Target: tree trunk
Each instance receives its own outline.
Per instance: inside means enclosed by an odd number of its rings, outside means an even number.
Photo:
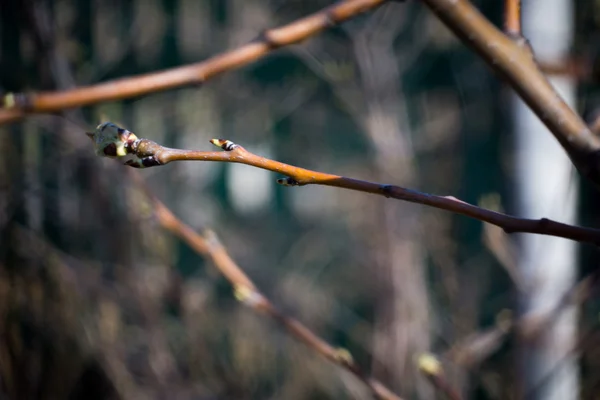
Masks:
[[[516,138],[516,180],[518,191],[516,203],[520,215],[531,218],[545,217],[575,224],[576,188],[575,174],[566,154],[549,132],[523,102],[513,95],[512,100]],[[578,395],[578,370],[575,358],[569,354],[576,338],[576,306],[562,307],[560,312],[533,340],[521,336],[519,357],[522,398],[530,399],[559,400],[577,399]],[[520,314],[531,316],[542,316],[551,313],[574,283],[576,274],[575,243],[566,240],[542,235],[522,235],[520,239],[519,265],[525,289],[519,295]],[[557,63],[565,60],[571,47],[573,32],[573,2],[568,0],[531,0],[524,2],[523,13],[524,36],[529,39],[538,61]],[[571,78],[560,76],[549,79],[569,104],[575,104],[575,85]]]

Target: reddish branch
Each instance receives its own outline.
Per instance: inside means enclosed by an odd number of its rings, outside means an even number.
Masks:
[[[265,31],[257,40],[199,63],[188,65],[150,74],[126,78],[60,92],[51,92],[32,94],[6,95],[4,109],[0,109],[0,125],[22,119],[29,113],[47,113],[109,101],[124,99],[194,84],[199,84],[226,71],[242,67],[253,62],[280,47],[300,42],[336,24],[340,23],[383,4],[386,0],[348,0],[328,7],[318,12],[281,27]]]
[[[521,0],[505,0],[505,4],[504,29],[507,34],[511,36],[516,38],[521,37]]]
[[[284,314],[275,307],[260,291],[229,255],[225,248],[212,231],[207,230],[201,235],[180,220],[162,203],[147,192],[153,202],[155,215],[162,226],[189,245],[197,253],[211,260],[216,267],[232,285],[237,299],[254,310],[269,316],[278,323],[293,336],[313,350],[327,359],[352,373],[364,382],[378,399],[389,400],[402,400],[395,394],[380,382],[368,376],[361,370],[347,350],[333,347],[318,336],[300,322]]]
[[[467,0],[422,0],[462,41],[473,49],[493,68],[502,75],[550,130],[566,151],[579,171],[600,187],[600,138],[594,135],[581,118],[569,107],[555,90],[538,67],[531,50],[525,40],[510,38],[493,25]]]
[[[111,123],[100,124],[95,133],[88,133],[94,142],[97,154],[113,157],[121,157],[131,153],[137,157],[127,162],[130,166],[141,168],[163,165],[175,161],[212,161],[240,163],[282,174],[288,177],[277,182],[286,186],[301,186],[311,184],[336,187],[358,191],[430,206],[460,214],[498,226],[508,233],[520,232],[541,234],[560,237],[582,242],[600,245],[600,230],[569,225],[543,218],[538,220],[520,218],[497,212],[466,203],[451,196],[437,196],[397,186],[370,182],[306,169],[297,167],[259,156],[228,140],[214,139],[210,142],[227,151],[210,152],[167,148],[147,139],[140,139],[134,134]]]

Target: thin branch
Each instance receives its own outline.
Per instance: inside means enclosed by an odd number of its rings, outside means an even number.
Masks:
[[[252,309],[269,316],[297,339],[322,356],[350,372],[364,382],[378,399],[389,400],[403,400],[377,380],[364,373],[346,349],[340,348],[335,348],[319,337],[300,322],[295,319],[284,314],[271,303],[260,291],[229,255],[226,249],[221,243],[214,232],[206,230],[201,234],[196,233],[192,228],[181,221],[162,203],[146,190],[147,195],[152,199],[154,212],[161,226],[185,242],[197,253],[210,259],[216,267],[233,286],[236,299]],[[140,183],[140,177],[136,174],[137,182]]]
[[[505,0],[504,31],[510,36],[516,38],[522,37],[521,22],[521,0]]]
[[[440,362],[433,354],[422,354],[418,360],[418,365],[419,369],[429,380],[437,390],[450,400],[461,400],[462,398],[458,391],[450,383],[446,378]]]
[[[259,291],[250,279],[231,258],[214,233],[208,230],[202,235],[197,234],[193,229],[182,222],[163,204],[150,194],[143,182],[137,177],[134,181],[153,201],[155,214],[161,225],[184,241],[197,252],[209,258],[224,276],[234,287],[236,298],[254,310],[267,314],[281,325],[296,338],[329,360],[352,373],[364,382],[378,399],[389,400],[403,400],[381,383],[364,373],[346,349],[333,347],[319,337],[298,321],[282,313]],[[241,61],[236,65],[227,66],[228,57],[235,60],[236,52],[242,54],[250,49],[252,44],[197,65],[198,73],[202,75],[202,67],[213,74],[206,73],[202,80],[229,69],[243,65],[267,53],[274,48],[299,41],[323,29],[331,24],[341,22],[384,1],[350,1],[338,6],[334,6],[284,27],[265,33],[263,46],[267,46],[262,54]],[[70,77],[69,71],[65,70],[63,76]],[[63,93],[76,93],[84,88]],[[54,68],[52,76],[57,77],[58,73]],[[0,125],[3,115],[0,109]],[[164,79],[155,74],[155,79]]]
[[[254,41],[233,50],[220,54],[202,62],[139,76],[121,79],[61,92],[50,92],[34,94],[10,94],[4,97],[4,108],[0,110],[0,125],[20,120],[29,113],[50,113],[65,109],[84,106],[101,102],[124,99],[195,84],[200,84],[224,72],[244,66],[253,62],[280,47],[300,42],[334,25],[338,24],[383,4],[386,0],[348,0],[325,8],[320,11],[284,26],[266,31]]]
[[[505,310],[498,315],[496,325],[484,331],[472,334],[463,341],[455,345],[445,353],[445,357],[466,368],[473,368],[481,363],[497,351],[510,333],[517,333],[525,341],[534,342],[544,330],[559,317],[562,311],[569,306],[582,304],[594,294],[594,286],[598,283],[599,276],[597,272],[589,275],[574,285],[562,296],[561,300],[543,314],[535,315],[525,314],[515,320],[512,319],[509,311]]]
[[[510,38],[495,27],[468,0],[422,0],[462,41],[473,49],[513,87],[520,96],[538,116],[558,140],[580,173],[600,187],[600,138],[594,135],[581,118],[568,106],[539,69],[531,49],[525,40]]]
[[[300,168],[256,155],[228,140],[214,139],[210,142],[226,151],[210,152],[167,148],[147,139],[140,139],[133,133],[108,122],[98,126],[96,132],[87,134],[94,142],[97,156],[122,157],[133,154],[136,158],[126,161],[127,165],[138,168],[144,168],[162,165],[175,161],[210,161],[240,163],[282,174],[288,177],[277,182],[285,186],[301,186],[311,184],[329,186],[358,191],[425,205],[463,215],[501,227],[507,233],[523,232],[555,236],[591,244],[600,245],[600,230],[569,225],[544,218],[538,220],[519,218],[466,203],[451,196],[441,196],[424,193],[393,185],[376,183]]]
[[[591,128],[595,135],[600,135],[600,111],[594,118],[594,119],[591,124]]]

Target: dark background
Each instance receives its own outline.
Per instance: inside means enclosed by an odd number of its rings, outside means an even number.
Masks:
[[[215,269],[182,243],[162,231],[117,162],[96,157],[84,133],[107,119],[166,146],[210,150],[209,138],[226,137],[256,153],[291,164],[362,179],[403,185],[430,193],[453,195],[474,205],[485,199],[510,210],[512,196],[509,89],[418,2],[393,2],[298,45],[281,49],[249,66],[224,74],[202,85],[66,112],[61,116],[32,116],[0,130],[0,394],[9,399],[297,399],[369,398],[366,389],[350,375],[298,344],[270,320],[240,305]],[[325,187],[286,188],[276,184],[277,175],[245,166],[201,162],[173,164],[141,171],[149,187],[182,219],[197,229],[208,226],[216,231],[236,261],[276,304],[334,345],[347,348],[358,362],[407,398],[431,396],[431,387],[414,369],[414,358],[424,350],[441,354],[474,332],[492,326],[501,311],[514,308],[513,287],[500,258],[488,247],[482,223],[428,208]],[[254,39],[266,28],[281,25],[331,4],[324,1],[161,0],[115,1],[1,1],[0,6],[0,88],[5,92],[56,90],[150,72],[201,60]],[[511,340],[472,371],[448,360],[445,366],[451,381],[475,399],[507,398],[514,388],[514,346]],[[583,72],[578,74],[581,114],[591,118],[599,101],[594,63],[598,49],[598,4],[577,1],[577,32],[573,55]],[[581,353],[583,399],[599,389],[597,338]],[[599,226],[598,192],[583,182],[580,205],[581,225]],[[581,309],[581,330],[597,336],[599,300],[591,300]],[[581,248],[581,276],[597,268],[597,249]],[[495,24],[502,24],[502,2],[476,2]]]

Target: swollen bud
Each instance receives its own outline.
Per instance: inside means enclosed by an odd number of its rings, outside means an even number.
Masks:
[[[119,127],[113,123],[109,122],[105,122],[97,126],[95,132],[91,133],[90,132],[86,133],[94,143],[95,151],[98,156],[114,158],[126,156],[131,150],[133,145],[138,139],[135,134],[125,129]]]

